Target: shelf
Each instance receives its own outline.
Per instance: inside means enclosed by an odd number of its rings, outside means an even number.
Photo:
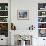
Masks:
[[[46,28],[37,28],[40,29],[46,29]]]
[[[9,11],[7,10],[0,10],[1,11]]]
[[[7,16],[0,16],[1,17],[9,17]]]
[[[37,10],[40,11],[46,11],[46,10]]]
[[[46,15],[42,16],[37,16],[40,17],[46,17]]]
[[[37,22],[40,23],[46,23],[46,22]]]
[[[9,23],[7,22],[0,22],[1,23]]]

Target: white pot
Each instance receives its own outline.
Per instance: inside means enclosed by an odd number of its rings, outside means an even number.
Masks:
[[[25,46],[25,41],[23,40],[21,40],[21,46]]]

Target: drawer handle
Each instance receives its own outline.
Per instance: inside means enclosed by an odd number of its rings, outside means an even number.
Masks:
[[[45,40],[44,38],[43,40]]]
[[[3,40],[2,38],[1,40]]]

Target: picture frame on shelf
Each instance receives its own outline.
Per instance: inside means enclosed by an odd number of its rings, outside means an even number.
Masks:
[[[29,20],[29,10],[17,10],[17,19],[20,20]]]

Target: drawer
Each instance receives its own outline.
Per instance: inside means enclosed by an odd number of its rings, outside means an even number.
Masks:
[[[0,45],[7,45],[8,43],[8,39],[6,38],[2,38],[1,36],[0,41]]]

